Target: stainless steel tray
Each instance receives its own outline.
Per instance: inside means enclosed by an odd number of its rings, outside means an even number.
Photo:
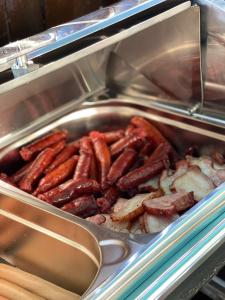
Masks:
[[[132,115],[143,115],[157,125],[180,152],[185,146],[194,143],[200,145],[203,154],[224,146],[225,136],[224,120],[213,117],[204,113],[204,101],[200,46],[199,15],[199,7],[191,5],[190,0],[163,12],[159,12],[131,27],[115,33],[109,37],[99,41],[83,50],[67,55],[33,72],[2,85],[0,93],[0,146],[1,167],[6,169],[9,162],[19,160],[17,148],[55,128],[65,127],[71,130],[71,138],[78,137],[87,131],[99,126],[103,129],[115,127],[109,121],[113,120],[117,126],[123,126]],[[157,276],[157,270],[166,267],[165,261],[169,263],[176,253],[188,246],[192,240],[201,241],[200,232],[212,232],[209,226],[223,215],[225,208],[224,186],[219,187],[160,234],[155,237],[147,235],[134,236],[114,233],[52,207],[23,192],[0,181],[1,198],[0,213],[3,223],[11,224],[12,237],[8,244],[0,242],[2,254],[5,259],[27,270],[73,290],[82,293],[86,290],[85,299],[112,299],[125,297],[140,286],[139,292],[147,287],[141,284],[156,276],[154,284],[163,282],[162,278]],[[75,252],[84,257],[78,268]],[[204,243],[201,259],[208,255],[207,248]],[[82,282],[80,275],[81,269],[86,271],[86,279]],[[115,96],[115,100],[103,101],[107,94]],[[173,289],[179,281],[175,271]],[[189,252],[181,254],[180,259],[186,259]],[[65,257],[60,256],[64,248],[68,250]],[[38,254],[33,256],[32,244]],[[165,294],[172,290],[164,286]],[[181,264],[179,259],[177,267],[182,271]],[[170,87],[177,93],[171,95]],[[44,245],[51,251],[43,251]]]
[[[31,196],[11,186],[0,183],[1,192],[9,197],[2,196],[0,203],[0,213],[3,218],[11,218],[12,222],[22,222],[23,226],[27,225],[32,236],[34,232],[42,230],[53,236],[57,234],[63,239],[73,240],[71,245],[76,248],[78,244],[88,248],[92,259],[87,268],[89,276],[85,276],[85,283],[80,284],[78,267],[73,269],[74,274],[64,278],[63,285],[77,292],[84,292],[92,284],[87,293],[89,293],[114,272],[129,262],[129,258],[144,250],[155,236],[147,235],[132,235],[115,233],[90,223],[75,216],[70,215]],[[19,162],[18,148],[50,131],[56,128],[67,128],[71,139],[77,138],[89,131],[95,129],[108,130],[124,127],[132,116],[139,115],[151,120],[181,153],[186,147],[197,143],[200,147],[202,154],[207,154],[216,149],[223,149],[225,140],[224,129],[219,128],[219,133],[217,127],[162,111],[151,109],[145,106],[135,104],[127,99],[126,103],[117,99],[95,103],[87,102],[73,112],[31,134],[27,135],[4,149],[0,153],[0,167],[9,169]],[[40,269],[48,266],[46,255],[42,265],[42,254],[38,259],[34,252],[24,253],[23,259],[19,256],[24,246],[23,239],[24,229],[15,238],[7,244],[0,241],[1,249],[4,253],[3,257],[13,261],[23,268],[32,268],[33,272],[40,274]],[[199,216],[194,217],[199,208],[199,204],[192,209],[193,219],[201,226],[206,224],[221,211],[221,200],[213,204],[207,200],[200,201],[214,208],[208,215],[201,215],[201,220],[199,224]],[[44,275],[62,284],[62,280],[52,275],[56,272],[56,268],[65,263],[61,261],[60,265],[51,265],[50,275]],[[184,236],[176,237],[184,242],[189,233],[190,229],[185,223],[179,226],[183,231]],[[73,264],[77,265],[73,252],[65,257],[68,265],[70,254]],[[173,232],[173,223],[165,232]],[[30,246],[34,246],[39,251],[34,241]],[[45,243],[41,241],[39,247]],[[83,259],[86,263],[89,259]],[[66,276],[64,270],[62,276]],[[73,232],[78,233],[73,236]]]

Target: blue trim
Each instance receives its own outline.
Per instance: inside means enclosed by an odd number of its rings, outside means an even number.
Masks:
[[[220,222],[225,220],[225,213],[224,213],[209,225],[197,235],[186,244],[181,250],[174,254],[174,256],[163,265],[151,276],[146,276],[145,281],[132,293],[127,296],[125,291],[121,299],[125,299],[130,300],[135,299],[144,291],[148,288],[149,284],[157,280],[164,272],[168,270],[170,266],[180,260],[176,266],[168,272],[159,280],[156,283],[152,288],[152,289],[147,292],[142,299],[150,299],[151,294],[158,290],[162,284],[167,281],[167,279],[173,275],[179,268],[193,256],[199,252],[203,246],[207,244],[210,240],[223,230],[224,230],[224,222],[219,227],[215,228]],[[208,235],[203,242],[201,242],[197,245],[190,251],[190,250],[199,241],[207,235],[210,230],[214,229],[212,233]],[[189,251],[189,254],[185,255]]]
[[[127,273],[131,267],[139,268],[139,262],[152,252],[157,245],[164,244],[166,238],[169,244],[174,238],[174,233],[179,232],[178,235],[190,226],[190,220],[197,222],[199,214],[203,214],[219,205],[218,209],[213,214],[195,227],[188,234],[187,232],[179,242],[174,243],[170,250],[163,254],[160,259],[153,264],[149,266],[139,275],[138,279],[128,284],[126,288],[121,293],[120,300],[125,298],[129,290],[129,294],[136,289],[148,278],[154,274],[157,270],[174,256],[174,254],[180,251],[200,233],[203,230],[211,223],[217,219],[221,214],[225,213],[225,205],[222,205],[224,202],[225,183],[214,190],[201,201],[166,229],[145,246],[140,252],[131,257],[125,266],[124,265],[119,269],[117,273],[112,276],[107,280],[92,294],[96,299],[101,298],[101,293],[106,290],[110,290],[112,285],[118,283],[121,277]]]

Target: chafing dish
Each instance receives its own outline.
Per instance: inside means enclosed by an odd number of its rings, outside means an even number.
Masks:
[[[112,31],[109,36],[73,53],[62,57],[12,81],[4,83],[1,87],[0,96],[1,101],[0,162],[2,170],[12,167],[18,160],[18,148],[55,128],[67,128],[74,138],[94,128],[109,129],[125,125],[130,116],[139,115],[151,120],[175,146],[180,152],[189,144],[198,143],[202,153],[206,154],[215,149],[224,149],[225,136],[224,121],[212,112],[206,115],[204,98],[205,84],[201,61],[204,56],[200,42],[200,7],[187,1],[180,4],[166,2],[161,6],[153,5],[149,17],[144,14],[129,27],[126,22],[122,24],[119,31]],[[223,223],[225,208],[225,185],[219,187],[160,234],[155,236],[143,235],[138,236],[114,233],[52,207],[23,192],[0,181],[1,200],[0,209],[2,224],[8,224],[12,231],[12,239],[0,241],[2,257],[13,264],[83,295],[84,299],[110,299],[130,297],[155,295],[153,299],[162,299],[172,293],[178,293],[177,285],[182,283],[186,277],[205,261],[210,254],[214,253],[224,240]],[[174,280],[170,287],[165,281],[170,275]],[[203,250],[199,256],[195,255],[200,246]],[[210,237],[215,241],[214,246],[209,243]],[[160,292],[158,284],[163,287]],[[81,277],[81,269],[85,271]],[[183,270],[184,275],[178,275]],[[62,252],[66,254],[60,258]],[[191,293],[185,296],[190,297]]]

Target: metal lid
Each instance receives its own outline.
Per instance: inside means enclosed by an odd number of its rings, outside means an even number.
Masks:
[[[47,64],[32,72],[1,85],[0,94],[0,113],[1,117],[0,124],[0,148],[5,146],[26,134],[36,130],[63,115],[73,110],[81,103],[85,100],[91,97],[94,101],[100,92],[102,93],[108,89],[109,62],[109,58],[119,44],[133,36],[138,34],[144,30],[148,35],[148,28],[162,21],[174,16],[190,7],[189,1],[174,7],[174,2],[157,0],[155,1],[145,1],[141,4],[136,1],[138,10],[144,4],[153,9],[159,4],[170,3],[173,8],[169,9],[163,5],[143,20],[136,20],[137,24],[133,24],[130,28],[125,28],[114,33],[110,36],[87,47],[79,50],[69,55],[65,53],[62,58]]]
[[[202,29],[202,65],[204,88],[204,104],[202,114],[209,117],[212,116],[221,120],[221,124],[225,126],[225,52],[225,2],[222,0],[198,0],[201,9]]]
[[[29,67],[31,71],[33,66],[27,62],[33,59],[49,53],[90,35],[103,29],[125,20],[148,10],[162,4],[165,7],[169,2],[171,6],[185,1],[179,0],[173,1],[174,3],[170,0],[125,0],[108,7],[100,9],[94,12],[64,24],[53,27],[45,31],[30,37],[9,44],[1,48],[0,49],[0,71],[3,71],[10,67],[14,68]],[[19,72],[20,77],[23,72]],[[18,76],[18,71],[15,75]]]

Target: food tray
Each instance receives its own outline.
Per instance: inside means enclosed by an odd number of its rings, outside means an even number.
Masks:
[[[178,151],[182,152],[186,147],[197,143],[203,155],[224,148],[225,132],[222,119],[214,118],[204,113],[203,88],[201,65],[199,18],[199,6],[191,6],[190,1],[179,1],[184,3],[167,10],[155,11],[149,18],[145,17],[135,22],[134,26],[113,32],[107,37],[86,48],[60,58],[27,75],[2,85],[1,93],[0,124],[1,169],[5,170],[19,161],[18,148],[56,128],[68,128],[72,140],[93,129],[106,130],[124,126],[132,116],[139,115],[148,119],[159,128]],[[3,223],[10,219],[12,235],[8,243],[2,242],[1,252],[4,259],[21,268],[84,295],[85,299],[109,299],[122,298],[133,291],[152,275],[156,276],[156,271],[171,261],[172,257],[192,241],[200,239],[199,234],[220,218],[224,212],[224,186],[219,187],[204,199],[158,235],[131,235],[123,233],[119,234],[97,226],[75,216],[68,214],[0,181],[1,198],[0,205],[0,212]],[[78,252],[86,258],[82,259],[82,267],[76,268],[78,255],[73,255]],[[67,256],[58,259],[64,248],[68,249]],[[32,243],[32,236],[40,237],[40,242]],[[81,282],[80,269],[84,270],[85,281]],[[207,253],[204,243],[202,258]],[[38,255],[34,255],[33,248],[37,248]],[[56,253],[56,259],[51,259],[52,253]],[[42,249],[49,248],[49,252]]]
[[[12,168],[14,164],[18,164],[18,148],[43,135],[54,129],[66,128],[69,132],[69,136],[73,139],[79,138],[88,131],[95,129],[108,130],[125,127],[131,117],[137,115],[144,117],[154,123],[169,140],[178,151],[182,152],[186,147],[197,143],[200,148],[202,154],[207,154],[216,149],[220,149],[224,146],[225,138],[223,132],[214,133],[219,129],[197,121],[192,121],[188,118],[182,119],[174,114],[164,112],[151,109],[141,105],[137,105],[115,99],[94,103],[85,103],[82,107],[35,132],[23,138],[1,151],[1,167]],[[76,290],[76,284],[73,285],[73,291],[78,292],[84,292],[95,278],[95,285],[92,282],[92,287],[98,284],[112,272],[117,270],[120,264],[125,264],[130,256],[145,248],[148,243],[156,236],[154,235],[135,235],[123,233],[116,233],[104,228],[101,228],[84,220],[66,213],[39,200],[11,186],[9,188],[12,199],[7,201],[1,201],[1,211],[9,211],[23,219],[28,220],[65,236],[71,240],[72,236],[68,236],[66,226],[70,226],[72,231],[76,232],[76,226],[83,226],[87,231],[86,235],[94,236],[93,241],[88,242],[95,245],[90,248],[98,258],[98,271],[100,266],[100,271],[96,277],[97,270],[91,272],[91,279],[86,278],[87,281],[84,289]],[[217,206],[213,204],[214,210],[211,216],[205,216],[200,225],[204,224],[210,221],[212,217],[221,212],[221,205],[220,200]],[[208,205],[213,205],[209,200],[202,200],[200,203],[191,209],[192,214],[198,211],[198,206],[205,202]],[[118,254],[114,254],[114,259],[111,258],[110,267],[108,259],[114,248]],[[82,232],[82,238],[77,240],[77,236],[75,236],[76,241],[80,243],[83,242],[84,236]],[[105,261],[100,258],[105,251]],[[7,206],[9,202],[13,202],[12,208]],[[185,228],[185,222],[180,228]],[[74,283],[77,276],[73,276]],[[170,228],[165,230],[170,232]],[[16,197],[19,201],[12,198]],[[13,161],[13,165],[9,164]],[[173,228],[173,224],[169,227]]]

